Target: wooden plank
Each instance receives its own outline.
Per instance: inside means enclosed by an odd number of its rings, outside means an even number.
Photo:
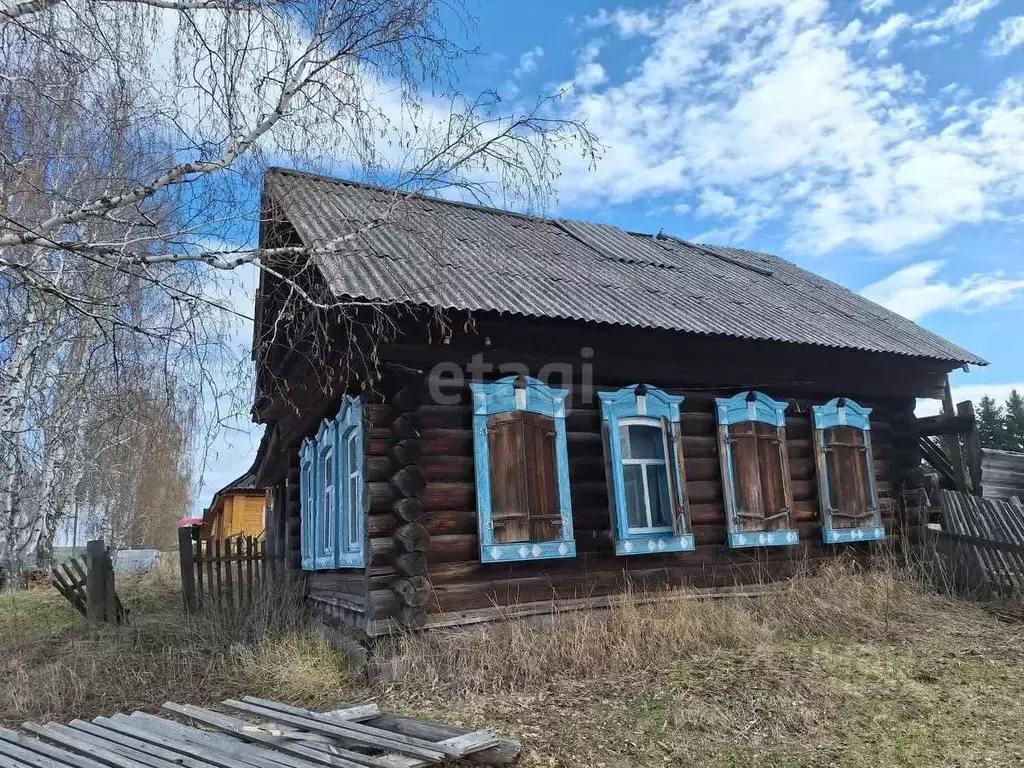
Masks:
[[[960,441],[958,433],[946,433],[943,438],[948,458],[953,468],[956,491],[967,492],[968,488]],[[949,382],[948,375],[944,386],[943,401],[943,415],[951,420],[956,419]]]
[[[360,720],[368,720],[377,709],[376,705],[360,707],[351,707],[326,713],[319,714],[288,705],[284,703],[254,696],[246,696],[243,700],[272,710],[302,717],[311,717],[319,721],[328,722],[332,721],[351,722],[356,714]],[[422,739],[425,743],[443,744],[459,753],[459,757],[497,746],[501,738],[485,731],[474,731],[460,734],[453,738],[448,738],[437,741]]]
[[[92,723],[76,720],[70,722],[69,726],[95,738],[99,742],[117,745],[124,750],[126,755],[140,753],[154,759],[159,767],[180,765],[189,768],[209,768],[210,764],[199,756],[191,757],[186,754],[175,751],[152,739],[145,740],[132,733],[123,732],[115,727],[104,727],[105,718],[96,718]],[[239,768],[239,766],[231,766],[227,768]]]
[[[108,768],[102,764],[87,758],[69,753],[63,749],[31,737],[0,727],[0,749],[5,750],[12,755],[20,755],[23,763],[43,768],[57,767],[62,768],[66,765],[71,765],[77,768]]]
[[[245,702],[259,705],[275,711],[302,717],[310,717],[322,722],[350,722],[352,713],[357,711],[363,720],[369,717],[365,713],[376,706],[345,708],[320,714],[301,708],[270,700],[250,696],[243,699]],[[458,758],[471,753],[497,746],[501,739],[492,733],[479,731],[464,733],[452,738],[436,741],[419,739],[425,744],[443,746],[458,752]]]
[[[173,721],[136,711],[129,717],[125,715],[115,715],[113,720],[135,726],[143,725],[146,731],[154,731],[169,738],[181,740],[206,752],[212,751],[242,760],[260,768],[322,768],[323,763],[310,761],[275,749],[273,745],[263,744],[240,737],[233,736],[222,731],[205,731]],[[344,768],[348,768],[349,763],[340,757],[336,764]]]
[[[114,734],[110,734],[111,738],[100,728],[99,735],[83,730],[84,727],[98,728],[80,720],[76,720],[67,726],[53,723],[47,725],[76,742],[76,748],[85,751],[90,750],[107,751],[120,756],[129,761],[130,765],[145,766],[149,768],[178,768],[178,764],[172,760],[166,760],[146,749],[139,749],[125,744]],[[208,766],[201,766],[198,768],[208,768]]]
[[[44,726],[31,722],[24,722],[22,727],[60,746],[114,768],[139,768],[150,764],[136,761],[103,746],[99,746],[86,742],[79,733],[55,723]]]
[[[355,741],[384,750],[397,752],[421,758],[430,762],[441,762],[447,757],[458,757],[455,751],[430,742],[354,723],[342,723],[318,716],[300,716],[288,714],[261,706],[241,701],[228,699],[222,703],[227,707],[283,722],[314,732]]]
[[[380,759],[357,753],[340,747],[332,748],[330,755],[320,749],[284,739],[265,730],[259,730],[253,724],[216,712],[193,706],[167,702],[162,706],[166,710],[247,741],[251,741],[266,745],[289,755],[299,756],[322,764],[345,767],[348,761],[375,768],[420,768],[427,764],[426,761],[388,756]]]
[[[214,561],[213,540],[208,538],[205,542],[205,550],[204,557],[206,565],[207,576],[206,583],[206,607],[212,607],[219,604],[219,594],[215,588],[214,573]]]
[[[284,753],[220,733],[211,733],[136,711],[131,717],[117,715],[113,718],[119,725],[134,726],[143,725],[147,734],[153,736],[163,736],[177,743],[176,749],[197,750],[215,763],[219,754],[231,759],[238,759],[251,766],[258,768],[321,768],[320,764],[290,756]]]
[[[233,609],[235,606],[234,581],[232,571],[232,556],[233,542],[229,539],[223,541],[224,574],[225,572],[224,584],[224,588],[227,606],[229,610]]]
[[[169,759],[180,760],[182,765],[189,765],[188,761],[213,764],[221,768],[246,768],[253,765],[259,768],[280,768],[282,762],[278,753],[222,734],[211,734],[154,716],[136,712],[130,717],[122,714],[116,715],[112,718],[97,718],[94,722],[102,724],[106,728],[128,734],[141,741],[155,745],[171,753]],[[314,764],[300,761],[288,764],[293,768],[318,768]]]
[[[196,575],[197,595],[197,607],[201,610],[204,605],[205,596],[204,581],[204,572],[205,560],[203,556],[203,540],[200,539],[194,542],[194,558]]]
[[[54,757],[48,756],[28,750],[7,741],[0,741],[0,765],[18,768],[66,768],[77,763],[73,763],[73,755],[63,754],[64,760],[59,760]]]
[[[198,610],[198,603],[196,593],[196,580],[194,556],[194,547],[191,527],[183,527],[178,529],[178,542],[182,592],[185,612],[191,614]]]
[[[970,427],[964,434],[964,445],[971,492],[978,496],[982,496],[982,466],[980,437],[977,430],[974,408],[972,401],[965,401],[957,404],[957,416],[970,422]]]
[[[367,723],[377,727],[433,741],[441,741],[469,733],[466,729],[456,727],[427,720],[391,714],[383,714]],[[506,765],[515,761],[522,748],[518,741],[502,738],[497,746],[483,751],[467,754],[462,760],[479,765]]]
[[[106,599],[105,592],[107,585],[105,570],[105,547],[102,540],[95,540],[87,542],[87,581],[86,592],[87,616],[90,624],[96,625],[105,621],[105,615]]]
[[[254,579],[254,560],[256,553],[254,546],[254,541],[252,536],[246,536],[246,558],[247,580],[247,589],[246,596],[247,604],[250,608],[253,607]]]

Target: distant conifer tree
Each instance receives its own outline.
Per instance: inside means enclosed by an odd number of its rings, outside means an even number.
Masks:
[[[1014,451],[1024,452],[1024,398],[1015,388],[1010,394],[1005,405],[1006,449]]]
[[[979,402],[977,413],[977,430],[980,442],[982,447],[992,449],[1006,449],[1008,443],[1005,417],[1003,408],[997,406],[995,400],[987,395],[984,395]]]

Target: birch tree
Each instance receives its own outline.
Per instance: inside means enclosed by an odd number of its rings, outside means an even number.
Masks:
[[[90,504],[111,505],[138,490],[128,446],[157,429],[151,413],[195,414],[223,363],[223,303],[216,299],[218,276],[248,263],[270,273],[282,259],[309,257],[305,247],[259,248],[259,185],[268,165],[286,165],[375,181],[392,189],[393,212],[365,227],[379,226],[416,196],[437,192],[494,204],[533,207],[550,197],[561,153],[574,150],[593,158],[596,142],[583,125],[554,117],[555,93],[511,108],[491,93],[463,94],[456,84],[468,53],[459,41],[472,31],[472,17],[456,0],[0,0],[0,279],[0,468],[0,566],[18,567],[42,544],[43,558],[61,517],[87,496]],[[167,477],[187,478],[186,454],[196,425],[164,419]],[[317,249],[328,253],[359,237],[357,230]],[[126,397],[140,376],[147,377],[147,398]]]

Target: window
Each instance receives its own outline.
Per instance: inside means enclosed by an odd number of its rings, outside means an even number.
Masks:
[[[534,378],[509,376],[491,384],[472,383],[474,418],[474,452],[481,561],[486,562],[575,557],[575,547],[569,489],[564,402],[568,390],[550,388]]]
[[[363,438],[361,401],[358,397],[346,396],[335,419],[323,421],[315,438],[305,440],[300,450],[300,488],[302,567],[307,570],[364,566],[363,521]]]
[[[823,541],[827,543],[843,543],[884,539],[885,531],[880,515],[870,434],[870,408],[864,408],[852,400],[844,398],[835,398],[824,405],[813,407],[813,436],[817,470]]]
[[[667,394],[657,388],[639,384],[616,391],[599,393],[602,415],[605,452],[609,481],[609,501],[617,555],[625,555],[694,550],[694,538],[689,532],[682,454],[679,443],[680,406],[684,398]]]
[[[785,429],[786,403],[775,401],[763,393],[751,391],[738,394],[731,398],[716,398],[716,409],[719,428],[719,450],[730,547],[773,546],[797,544],[799,537],[797,531],[792,528],[792,497]]]

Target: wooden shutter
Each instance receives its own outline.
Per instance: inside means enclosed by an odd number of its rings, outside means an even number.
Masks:
[[[493,533],[496,544],[529,541],[529,511],[524,469],[524,458],[523,411],[514,411],[492,415],[488,419],[487,432]]]
[[[728,427],[732,451],[736,514],[735,529],[741,531],[759,531],[785,529],[789,526],[788,478],[783,453],[785,449],[785,431],[763,422],[741,422]]]
[[[858,527],[869,524],[874,514],[871,504],[870,480],[864,432],[859,428],[847,426],[835,426],[826,430],[824,435],[826,463],[830,497],[828,501],[831,508],[832,524],[834,528]]]
[[[537,542],[557,540],[561,538],[561,522],[555,428],[553,418],[528,412],[523,414],[523,428],[525,452],[524,469],[527,483],[527,496],[529,509],[531,541]]]
[[[488,420],[488,440],[492,519],[495,543],[534,542],[552,541],[561,539],[561,518],[556,448],[556,434],[553,418],[530,412],[514,411],[492,415]]]

